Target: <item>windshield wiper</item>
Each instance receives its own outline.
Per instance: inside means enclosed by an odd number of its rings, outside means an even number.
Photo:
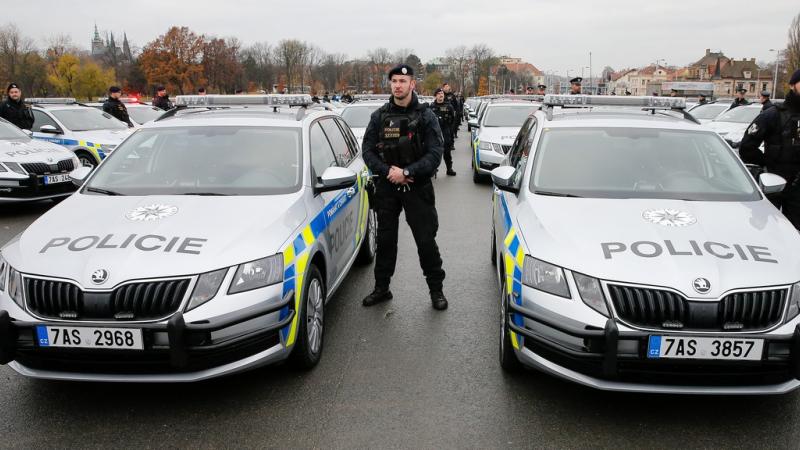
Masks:
[[[88,187],[87,186],[86,191],[96,193],[112,196],[120,196],[125,195],[118,192],[113,191],[95,187]]]
[[[188,195],[207,196],[228,196],[229,194],[218,193],[214,192],[187,192],[183,193],[175,194],[177,195]]]
[[[538,195],[551,196],[561,197],[576,198],[581,198],[580,196],[572,194],[557,192],[545,191],[541,191],[538,190],[533,192]]]

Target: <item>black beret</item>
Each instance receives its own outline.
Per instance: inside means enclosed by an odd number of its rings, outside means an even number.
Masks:
[[[122,91],[120,87],[116,86],[112,86],[110,87],[109,88],[109,93],[118,93]]]
[[[546,85],[541,84],[537,86],[539,87],[537,88],[542,89],[546,89]]]
[[[19,87],[15,82],[14,84],[13,82],[9,84],[7,88],[7,93],[12,89],[17,88],[15,89],[19,89]]]
[[[766,90],[762,90],[760,94],[761,96],[769,98],[771,95],[771,93],[770,92]]]
[[[581,84],[582,82],[582,77],[577,77],[570,80],[571,85],[572,84]]]
[[[157,85],[156,87],[156,91],[161,91],[165,90],[165,86],[161,85]]]
[[[742,87],[737,89],[736,88],[736,92],[742,93],[746,93],[747,91],[748,90]]]
[[[443,93],[444,92],[442,88],[438,88],[433,92],[435,93],[432,95],[436,95],[441,92]]]
[[[399,64],[391,69],[388,73],[388,78],[391,79],[395,75],[401,75],[414,76],[414,72],[412,67],[406,64]]]
[[[792,85],[797,83],[800,82],[800,69],[799,69],[794,72],[789,81],[789,84]]]

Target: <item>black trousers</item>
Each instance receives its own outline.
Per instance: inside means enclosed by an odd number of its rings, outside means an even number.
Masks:
[[[800,230],[800,174],[788,179],[785,189],[779,194],[770,196],[769,199],[784,215],[795,227],[796,229]]]
[[[452,153],[454,145],[453,139],[448,139],[448,137],[444,137],[444,146],[443,157],[447,170],[452,170],[453,165],[452,158]]]
[[[445,274],[442,268],[442,261],[435,238],[438,230],[438,217],[435,205],[435,196],[432,183],[428,182],[418,186],[413,184],[410,191],[397,190],[397,186],[381,179],[377,184],[375,194],[378,226],[377,235],[377,250],[375,266],[376,288],[388,288],[396,266],[399,217],[401,211],[405,211],[406,220],[412,232],[416,245],[420,264],[430,291],[441,291]]]

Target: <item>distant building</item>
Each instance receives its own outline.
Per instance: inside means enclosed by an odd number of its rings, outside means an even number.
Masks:
[[[713,52],[706,48],[704,56],[694,63],[676,72],[675,81],[708,81],[713,82],[714,88],[713,93],[714,97],[732,97],[738,88],[743,88],[747,90],[746,96],[755,99],[762,90],[773,91],[772,78],[769,73],[758,66],[754,58],[738,60],[726,57],[722,52]]]
[[[101,59],[110,60],[117,63],[122,62],[129,62],[133,61],[133,57],[126,33],[123,33],[123,42],[121,47],[116,44],[113,32],[109,33],[104,40],[101,36],[95,23],[93,38],[91,42],[91,56],[97,59]]]

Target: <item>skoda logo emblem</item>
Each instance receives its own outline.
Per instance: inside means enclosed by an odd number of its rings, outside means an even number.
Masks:
[[[706,294],[711,290],[711,286],[709,280],[702,278],[698,278],[693,281],[693,287],[696,292],[700,294]]]
[[[103,269],[98,269],[91,274],[91,280],[94,284],[98,284],[98,285],[103,283],[108,279],[109,273],[107,270]]]

